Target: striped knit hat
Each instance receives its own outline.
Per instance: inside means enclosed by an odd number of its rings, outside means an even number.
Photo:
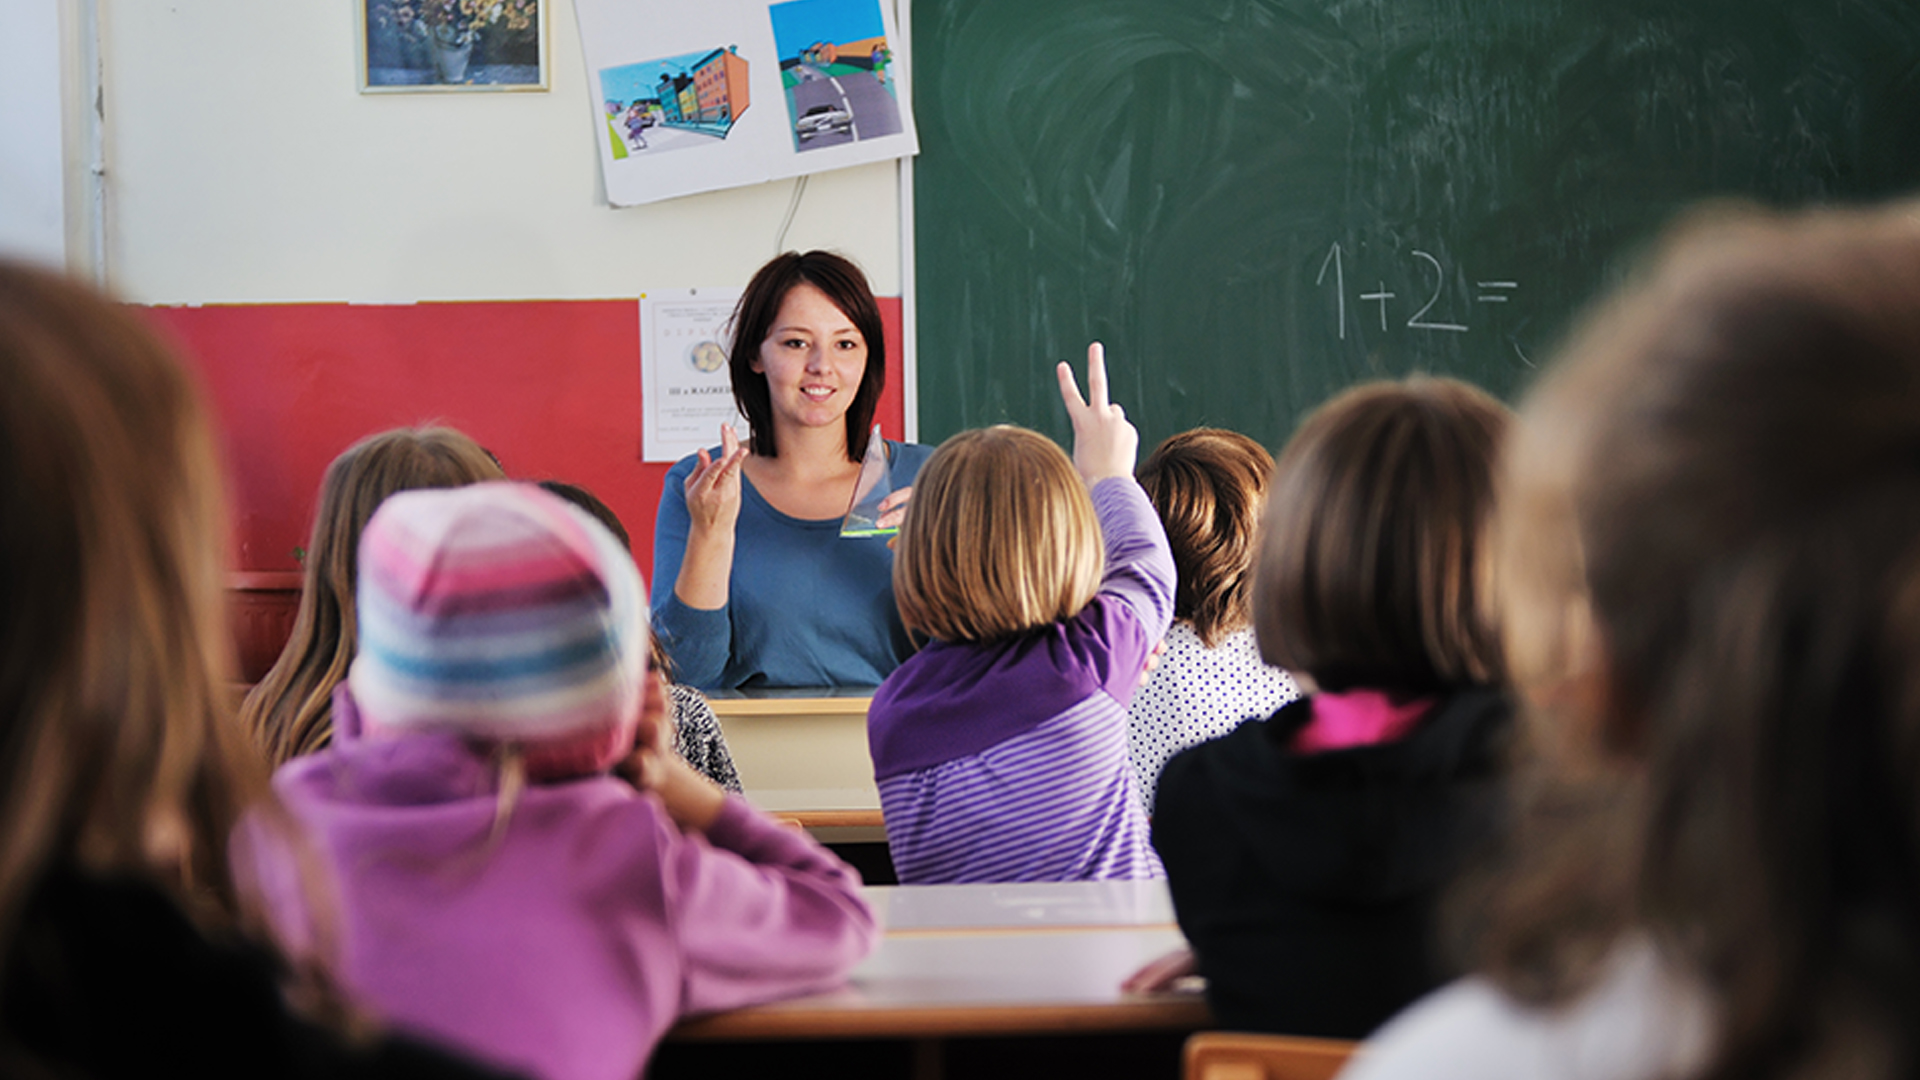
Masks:
[[[639,717],[648,646],[640,578],[632,560],[605,528],[575,507],[531,485],[491,482],[450,489],[413,490],[393,495],[380,505],[363,532],[359,550],[357,600],[359,647],[348,678],[367,734],[373,737],[419,731],[457,731],[484,742],[513,742],[523,747],[529,778],[552,779],[604,771],[631,750]]]

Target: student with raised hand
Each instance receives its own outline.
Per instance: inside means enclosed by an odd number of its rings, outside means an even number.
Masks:
[[[904,884],[1145,878],[1159,876],[1127,753],[1127,709],[1153,647],[1164,637],[1172,616],[1174,569],[1164,533],[1132,472],[1139,438],[1119,406],[1110,403],[1102,347],[1088,349],[1088,399],[1082,400],[1069,365],[1059,365],[1059,383],[1076,434],[1073,458],[1038,433],[1006,425],[961,433],[944,442],[928,463],[901,528],[893,580],[904,620],[933,640],[882,684],[869,709],[869,740],[895,868]]]
[[[1166,651],[1128,710],[1130,752],[1147,812],[1151,817],[1159,775],[1166,761],[1179,750],[1227,733],[1248,717],[1264,717],[1300,694],[1288,673],[1263,661],[1254,637],[1251,610],[1251,577],[1259,523],[1274,462],[1263,446],[1243,434],[1218,428],[1196,428],[1168,438],[1149,455],[1136,474],[1166,529],[1178,574],[1174,623],[1168,634]]]
[[[831,251],[781,254],[754,274],[735,312],[729,363],[734,396],[751,429],[745,446],[725,427],[721,447],[685,458],[668,472],[657,517],[651,605],[680,679],[698,688],[874,686],[914,650],[892,599],[892,554],[884,537],[841,537],[840,525],[851,504],[885,377],[885,348],[878,306],[859,267]],[[885,504],[891,524],[930,448],[888,441],[885,446],[896,488]]]
[[[128,309],[45,272],[0,262],[0,721],[0,1074],[17,1077],[457,1077],[481,1072],[415,1044],[358,1035],[353,1040],[290,1009],[289,994],[314,1016],[346,1019],[322,970],[289,966],[250,932],[260,927],[258,898],[235,889],[228,872],[230,829],[252,807],[266,832],[288,838],[291,827],[269,801],[260,759],[228,708],[232,655],[222,588],[226,533],[223,484],[204,405],[180,363]]]
[[[1350,388],[1316,410],[1299,428],[1277,463],[1262,529],[1252,597],[1255,632],[1264,658],[1301,678],[1310,695],[1172,757],[1162,774],[1152,829],[1181,927],[1193,948],[1216,1022],[1233,1029],[1356,1039],[1455,973],[1441,955],[1436,917],[1446,891],[1468,860],[1494,844],[1502,820],[1512,719],[1497,636],[1481,614],[1476,579],[1482,522],[1492,505],[1495,463],[1509,411],[1486,393],[1454,380],[1416,377]]]
[[[724,792],[670,751],[664,688],[649,672],[645,591],[632,560],[598,521],[533,485],[498,483],[395,494],[375,513],[362,538],[357,606],[360,649],[338,700],[334,746],[281,768],[274,787],[334,872],[341,929],[340,980],[360,999],[397,1026],[549,1080],[628,1080],[641,1074],[656,1043],[682,1014],[727,1009],[836,985],[877,939],[856,873],[799,830],[785,827]],[[249,874],[266,885],[290,879],[299,852],[248,835]],[[307,908],[275,894],[275,924],[293,941],[306,937]]]
[[[1349,1067],[1350,1078],[1673,1080],[1714,1077],[1887,1079],[1910,1076],[1920,1058],[1920,758],[1915,753],[1920,658],[1920,207],[1704,217],[1674,231],[1648,274],[1589,315],[1525,405],[1504,465],[1494,544],[1509,655],[1541,766],[1521,819],[1519,852],[1487,893],[1468,897],[1480,973],[1437,993],[1388,1025]]]
[[[366,523],[383,500],[396,491],[457,486],[505,477],[498,463],[468,435],[446,427],[397,428],[368,436],[341,453],[328,467],[321,486],[303,569],[303,587],[292,633],[278,660],[246,697],[240,711],[240,722],[255,735],[273,765],[326,748],[332,737],[332,703],[335,687],[343,680],[356,650],[355,595],[357,546]]]

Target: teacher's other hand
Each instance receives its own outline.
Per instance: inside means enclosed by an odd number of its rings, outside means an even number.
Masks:
[[[1063,360],[1057,369],[1062,398],[1071,419],[1075,437],[1073,456],[1076,467],[1090,487],[1101,479],[1133,476],[1139,440],[1138,433],[1126,419],[1123,408],[1109,401],[1107,374],[1102,343],[1094,342],[1088,346],[1087,375],[1088,394],[1082,399],[1071,366]]]
[[[891,492],[883,498],[879,506],[880,514],[877,520],[877,527],[883,529],[897,529],[904,520],[907,505],[912,496],[912,486],[907,486]]]

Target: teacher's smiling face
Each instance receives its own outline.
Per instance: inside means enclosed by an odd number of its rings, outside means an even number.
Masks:
[[[867,341],[855,324],[824,292],[809,283],[799,282],[787,292],[750,368],[766,377],[776,431],[841,425],[860,387],[868,358]]]

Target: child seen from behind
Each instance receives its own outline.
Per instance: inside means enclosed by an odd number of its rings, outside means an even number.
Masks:
[[[1251,576],[1259,522],[1274,461],[1254,439],[1226,429],[1198,428],[1170,437],[1152,452],[1136,474],[1166,529],[1178,573],[1174,623],[1168,635],[1166,653],[1130,707],[1130,749],[1147,813],[1153,814],[1155,789],[1164,763],[1177,751],[1228,732],[1248,717],[1265,716],[1300,694],[1290,675],[1261,659],[1251,623]]]
[[[1503,466],[1493,543],[1508,660],[1523,701],[1530,769],[1505,870],[1473,894],[1467,943],[1477,971],[1395,1018],[1348,1072],[1358,1080],[1705,1080],[1888,1080],[1913,1076],[1920,1058],[1920,754],[1920,205],[1777,213],[1718,205],[1677,222],[1633,280],[1587,314],[1526,400]]]
[[[0,1075],[12,1078],[276,1077],[291,1080],[453,1080],[480,1072],[410,1041],[372,1037],[340,1001],[324,971],[265,949],[254,938],[262,916],[257,895],[232,887],[229,840],[235,823],[255,813],[262,830],[286,838],[292,827],[267,796],[264,764],[230,712],[231,645],[222,592],[228,524],[218,437],[187,362],[157,337],[136,309],[48,271],[0,260],[0,578],[0,1002]]]
[[[500,466],[483,447],[461,431],[441,426],[390,429],[361,439],[338,456],[326,469],[316,507],[311,535],[303,560],[303,586],[294,626],[280,657],[243,701],[238,720],[260,743],[272,767],[326,747],[332,738],[332,698],[356,652],[355,597],[358,543],[367,522],[384,499],[398,491],[426,488],[450,488],[505,477]]]
[[[1324,405],[1303,423],[1278,462],[1263,525],[1252,596],[1255,631],[1265,660],[1305,678],[1311,695],[1171,758],[1160,779],[1152,839],[1165,864],[1178,920],[1195,953],[1216,1021],[1230,1029],[1356,1039],[1453,973],[1439,958],[1433,918],[1459,868],[1500,829],[1512,716],[1496,634],[1481,613],[1475,578],[1481,523],[1491,508],[1496,455],[1510,416],[1505,406],[1478,389],[1449,379],[1417,378],[1355,387]]]
[[[339,889],[343,953],[336,964],[346,987],[397,1025],[550,1080],[624,1080],[641,1074],[655,1043],[683,1013],[731,1008],[832,985],[872,946],[875,930],[853,871],[800,832],[779,826],[701,776],[667,748],[665,693],[647,669],[647,615],[638,572],[615,538],[583,512],[530,485],[492,484],[393,495],[370,520],[361,544],[358,608],[361,651],[337,700],[333,748],[282,767],[274,787],[330,863]],[[291,852],[259,844],[258,874],[267,888],[288,877]],[[275,920],[298,939],[302,911],[283,901]]]
[[[1174,567],[1163,530],[1132,472],[1139,438],[1119,407],[1108,402],[1103,352],[1097,343],[1089,349],[1088,400],[1082,401],[1068,364],[1059,365],[1060,388],[1076,433],[1073,459],[1037,433],[1006,425],[962,433],[945,442],[922,470],[899,537],[893,575],[903,621],[934,639],[885,681],[869,708],[869,738],[894,864],[903,883],[1124,879],[1160,876],[1128,758],[1126,710],[1153,646],[1164,637],[1173,613]]]

